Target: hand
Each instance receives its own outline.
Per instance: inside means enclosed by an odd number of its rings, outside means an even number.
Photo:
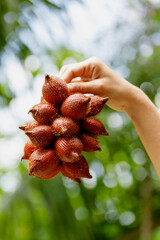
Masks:
[[[80,63],[75,63],[63,66],[60,71],[59,76],[63,79],[68,83],[69,90],[71,93],[78,92],[85,93],[89,93],[97,95],[104,97],[109,97],[107,104],[110,107],[115,110],[122,111],[126,111],[132,101],[132,96],[137,88],[131,84],[115,72],[96,57],[92,57]]]
[[[109,100],[107,101],[107,105],[112,108],[119,111],[125,111],[128,115],[136,128],[138,133],[151,160],[154,165],[157,172],[160,178],[160,175],[160,115],[154,105],[150,100],[143,92],[142,90],[138,88],[131,84],[98,59],[94,57],[92,57],[80,63],[76,63],[64,66],[60,72],[60,77],[64,79],[68,84],[69,90],[73,92],[92,93],[104,97],[108,96]]]

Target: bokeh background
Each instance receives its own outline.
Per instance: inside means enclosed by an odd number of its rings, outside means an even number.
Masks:
[[[84,179],[81,185],[59,175],[51,180],[41,180],[28,176],[27,161],[20,162],[23,151],[23,146],[27,139],[17,127],[32,118],[27,113],[32,106],[40,101],[41,91],[45,73],[57,75],[62,65],[83,60],[91,56],[97,56],[129,81],[143,90],[155,104],[160,111],[160,0],[76,0],[6,0],[0,2],[0,239],[7,240],[100,240],[160,240],[160,182],[132,123],[125,113],[113,111],[106,106],[98,116],[110,133],[109,137],[100,137],[102,152],[85,154],[90,166],[90,172],[94,178],[88,180]]]

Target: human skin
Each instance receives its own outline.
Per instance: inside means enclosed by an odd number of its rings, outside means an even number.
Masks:
[[[60,71],[59,76],[63,79],[68,83],[69,91],[73,93],[76,92],[96,94],[102,97],[110,97],[106,104],[111,108],[117,111],[123,111],[127,113],[134,125],[145,148],[154,166],[160,179],[160,115],[155,106],[143,91],[130,83],[118,74],[96,57],[92,57],[80,63],[75,63],[63,66]]]

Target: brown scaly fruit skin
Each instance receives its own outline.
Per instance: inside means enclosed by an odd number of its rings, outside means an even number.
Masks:
[[[27,159],[28,160],[30,156],[34,151],[38,149],[38,147],[33,144],[29,139],[25,145],[24,150],[24,154],[21,159],[22,160],[23,159]]]
[[[83,118],[81,122],[81,125],[82,129],[83,129],[89,132],[90,133],[97,135],[109,135],[109,134],[105,129],[104,125],[97,119],[96,119],[93,117],[85,117],[87,118]]]
[[[100,121],[92,117],[100,112],[108,99],[97,96],[88,97],[80,93],[75,93],[69,96],[67,85],[63,80],[57,77],[50,77],[47,73],[42,91],[43,96],[40,103],[34,106],[30,111],[36,120],[27,123],[23,126],[20,126],[20,129],[24,130],[31,140],[26,143],[24,150],[24,156],[21,158],[29,158],[29,175],[33,175],[39,178],[48,179],[53,177],[60,172],[65,176],[79,183],[81,183],[80,177],[92,178],[89,172],[89,167],[87,161],[81,154],[82,150],[90,152],[93,151],[101,150],[96,135],[109,135]],[[62,116],[58,116],[60,109]]]
[[[81,154],[81,153],[83,149],[83,145],[81,141],[81,140],[76,137],[69,138],[67,137],[61,137],[56,140],[55,145],[56,152],[59,157],[59,159],[65,162],[74,162],[79,161]]]
[[[29,131],[25,131],[25,134],[29,137],[33,144],[37,146],[38,147],[44,148],[49,146],[52,142],[55,136],[54,137],[53,131],[51,126],[45,125],[40,125]]]
[[[103,108],[105,104],[108,100],[109,99],[108,97],[104,98],[97,96],[91,96],[90,106],[90,110],[88,114],[86,115],[89,116],[94,116],[98,114]]]
[[[64,170],[63,165],[62,166],[61,171],[62,175],[80,184],[81,182],[82,181],[78,178],[76,178],[69,174]]]
[[[82,177],[87,178],[92,178],[92,177],[89,172],[89,167],[87,162],[85,158],[83,157],[85,156],[81,156],[79,161],[72,163],[67,162],[63,162],[63,167],[66,173],[67,173],[74,178],[78,178]]]
[[[33,121],[25,123],[24,125],[20,126],[19,125],[19,129],[23,130],[24,131],[32,130],[34,128],[40,125],[36,120],[33,120]]]
[[[90,152],[97,151],[101,151],[101,147],[99,145],[97,137],[93,135],[86,133],[81,133],[79,137],[83,144],[83,151]]]
[[[32,153],[29,159],[29,174],[42,179],[49,179],[57,175],[61,169],[62,166],[54,150],[52,149],[38,149]]]
[[[63,116],[73,118],[71,119],[79,120],[81,119],[87,114],[89,106],[90,98],[82,94],[78,93],[70,95],[67,99],[66,97],[65,101],[62,104],[61,108],[61,112]]]
[[[47,102],[56,104],[60,105],[67,97],[68,95],[68,91],[67,84],[63,80],[58,77],[54,76],[49,76],[47,73],[45,77],[45,82],[42,89],[42,93],[44,98]]]
[[[80,129],[80,125],[79,123],[74,121],[73,119],[65,117],[60,117],[58,118],[54,121],[52,125],[54,133],[57,136],[71,136],[77,134],[78,134],[78,133]]]
[[[43,125],[46,124],[51,124],[56,117],[58,116],[59,112],[59,111],[56,105],[49,103],[43,103],[45,104],[40,103],[42,104],[38,104],[32,107],[29,111],[31,113],[32,113],[33,118],[41,124]]]

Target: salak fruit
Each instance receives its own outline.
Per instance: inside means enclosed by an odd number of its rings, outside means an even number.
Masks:
[[[61,79],[55,76],[50,77],[47,73],[45,77],[45,82],[42,89],[42,93],[45,100],[50,103],[58,104],[58,105],[62,103],[66,98],[68,95],[68,91],[67,84]]]
[[[29,159],[30,155],[36,150],[39,148],[33,144],[29,139],[25,145],[24,150],[24,154],[21,159],[21,160],[24,159]]]
[[[77,94],[70,95],[63,103],[61,107],[61,112],[63,116],[69,117],[73,119],[78,120],[82,119],[88,112],[89,110],[89,106],[90,98],[82,94],[77,93]]]
[[[38,104],[32,107],[29,111],[31,113],[32,113],[33,118],[41,124],[43,125],[44,124],[51,124],[56,117],[58,116],[59,112],[57,106],[53,104],[49,103],[43,103],[45,104],[40,103],[42,104]]]
[[[96,119],[93,117],[85,117],[87,118],[83,118],[81,124],[82,129],[84,129],[84,130],[93,134],[100,135],[108,135],[108,133],[105,129],[104,125],[97,119]]]
[[[22,130],[25,131],[31,130],[36,127],[40,125],[37,121],[33,120],[33,121],[25,123],[24,125],[18,127]]]
[[[64,161],[65,162],[74,162],[78,161],[82,153],[83,147],[83,145],[80,139],[76,137],[69,138],[67,137],[61,137],[57,139],[55,143],[55,148],[60,160]]]
[[[89,172],[89,169],[88,164],[85,158],[83,157],[85,156],[81,156],[79,160],[79,161],[73,163],[69,163],[63,162],[63,167],[65,171],[73,177],[75,178],[76,177],[81,178],[79,177],[91,178],[92,178],[92,177]]]
[[[71,179],[77,183],[81,183],[80,178],[92,178],[89,172],[89,167],[87,162],[82,154],[83,150],[87,152],[102,151],[98,141],[98,135],[109,135],[104,126],[100,121],[93,116],[97,115],[103,108],[108,99],[97,96],[93,96],[89,97],[81,93],[75,93],[69,96],[67,84],[59,77],[46,75],[44,84],[42,90],[42,97],[40,103],[32,107],[29,111],[33,115],[34,120],[19,127],[30,138],[25,145],[22,159],[28,159],[29,174],[42,179],[49,179],[55,177],[59,172],[64,176]]]
[[[61,168],[61,164],[54,150],[52,149],[38,149],[32,153],[29,159],[29,175],[33,175],[39,178],[46,179],[52,178],[53,177],[58,174]]]
[[[52,125],[54,133],[57,136],[70,136],[75,135],[79,132],[80,128],[80,124],[79,123],[74,121],[73,119],[65,117],[60,117],[58,118],[54,121]]]
[[[90,152],[97,151],[101,151],[101,147],[99,145],[98,141],[97,136],[92,135],[87,133],[81,133],[80,135],[80,139],[83,144],[83,151]]]
[[[25,131],[25,134],[29,137],[33,144],[37,146],[38,147],[48,147],[52,142],[55,136],[54,136],[52,127],[47,125],[41,125],[36,127],[31,130]]]
[[[103,108],[105,104],[108,100],[109,99],[108,97],[104,98],[97,96],[91,96],[90,106],[90,110],[88,114],[88,116],[94,116],[98,114]]]

